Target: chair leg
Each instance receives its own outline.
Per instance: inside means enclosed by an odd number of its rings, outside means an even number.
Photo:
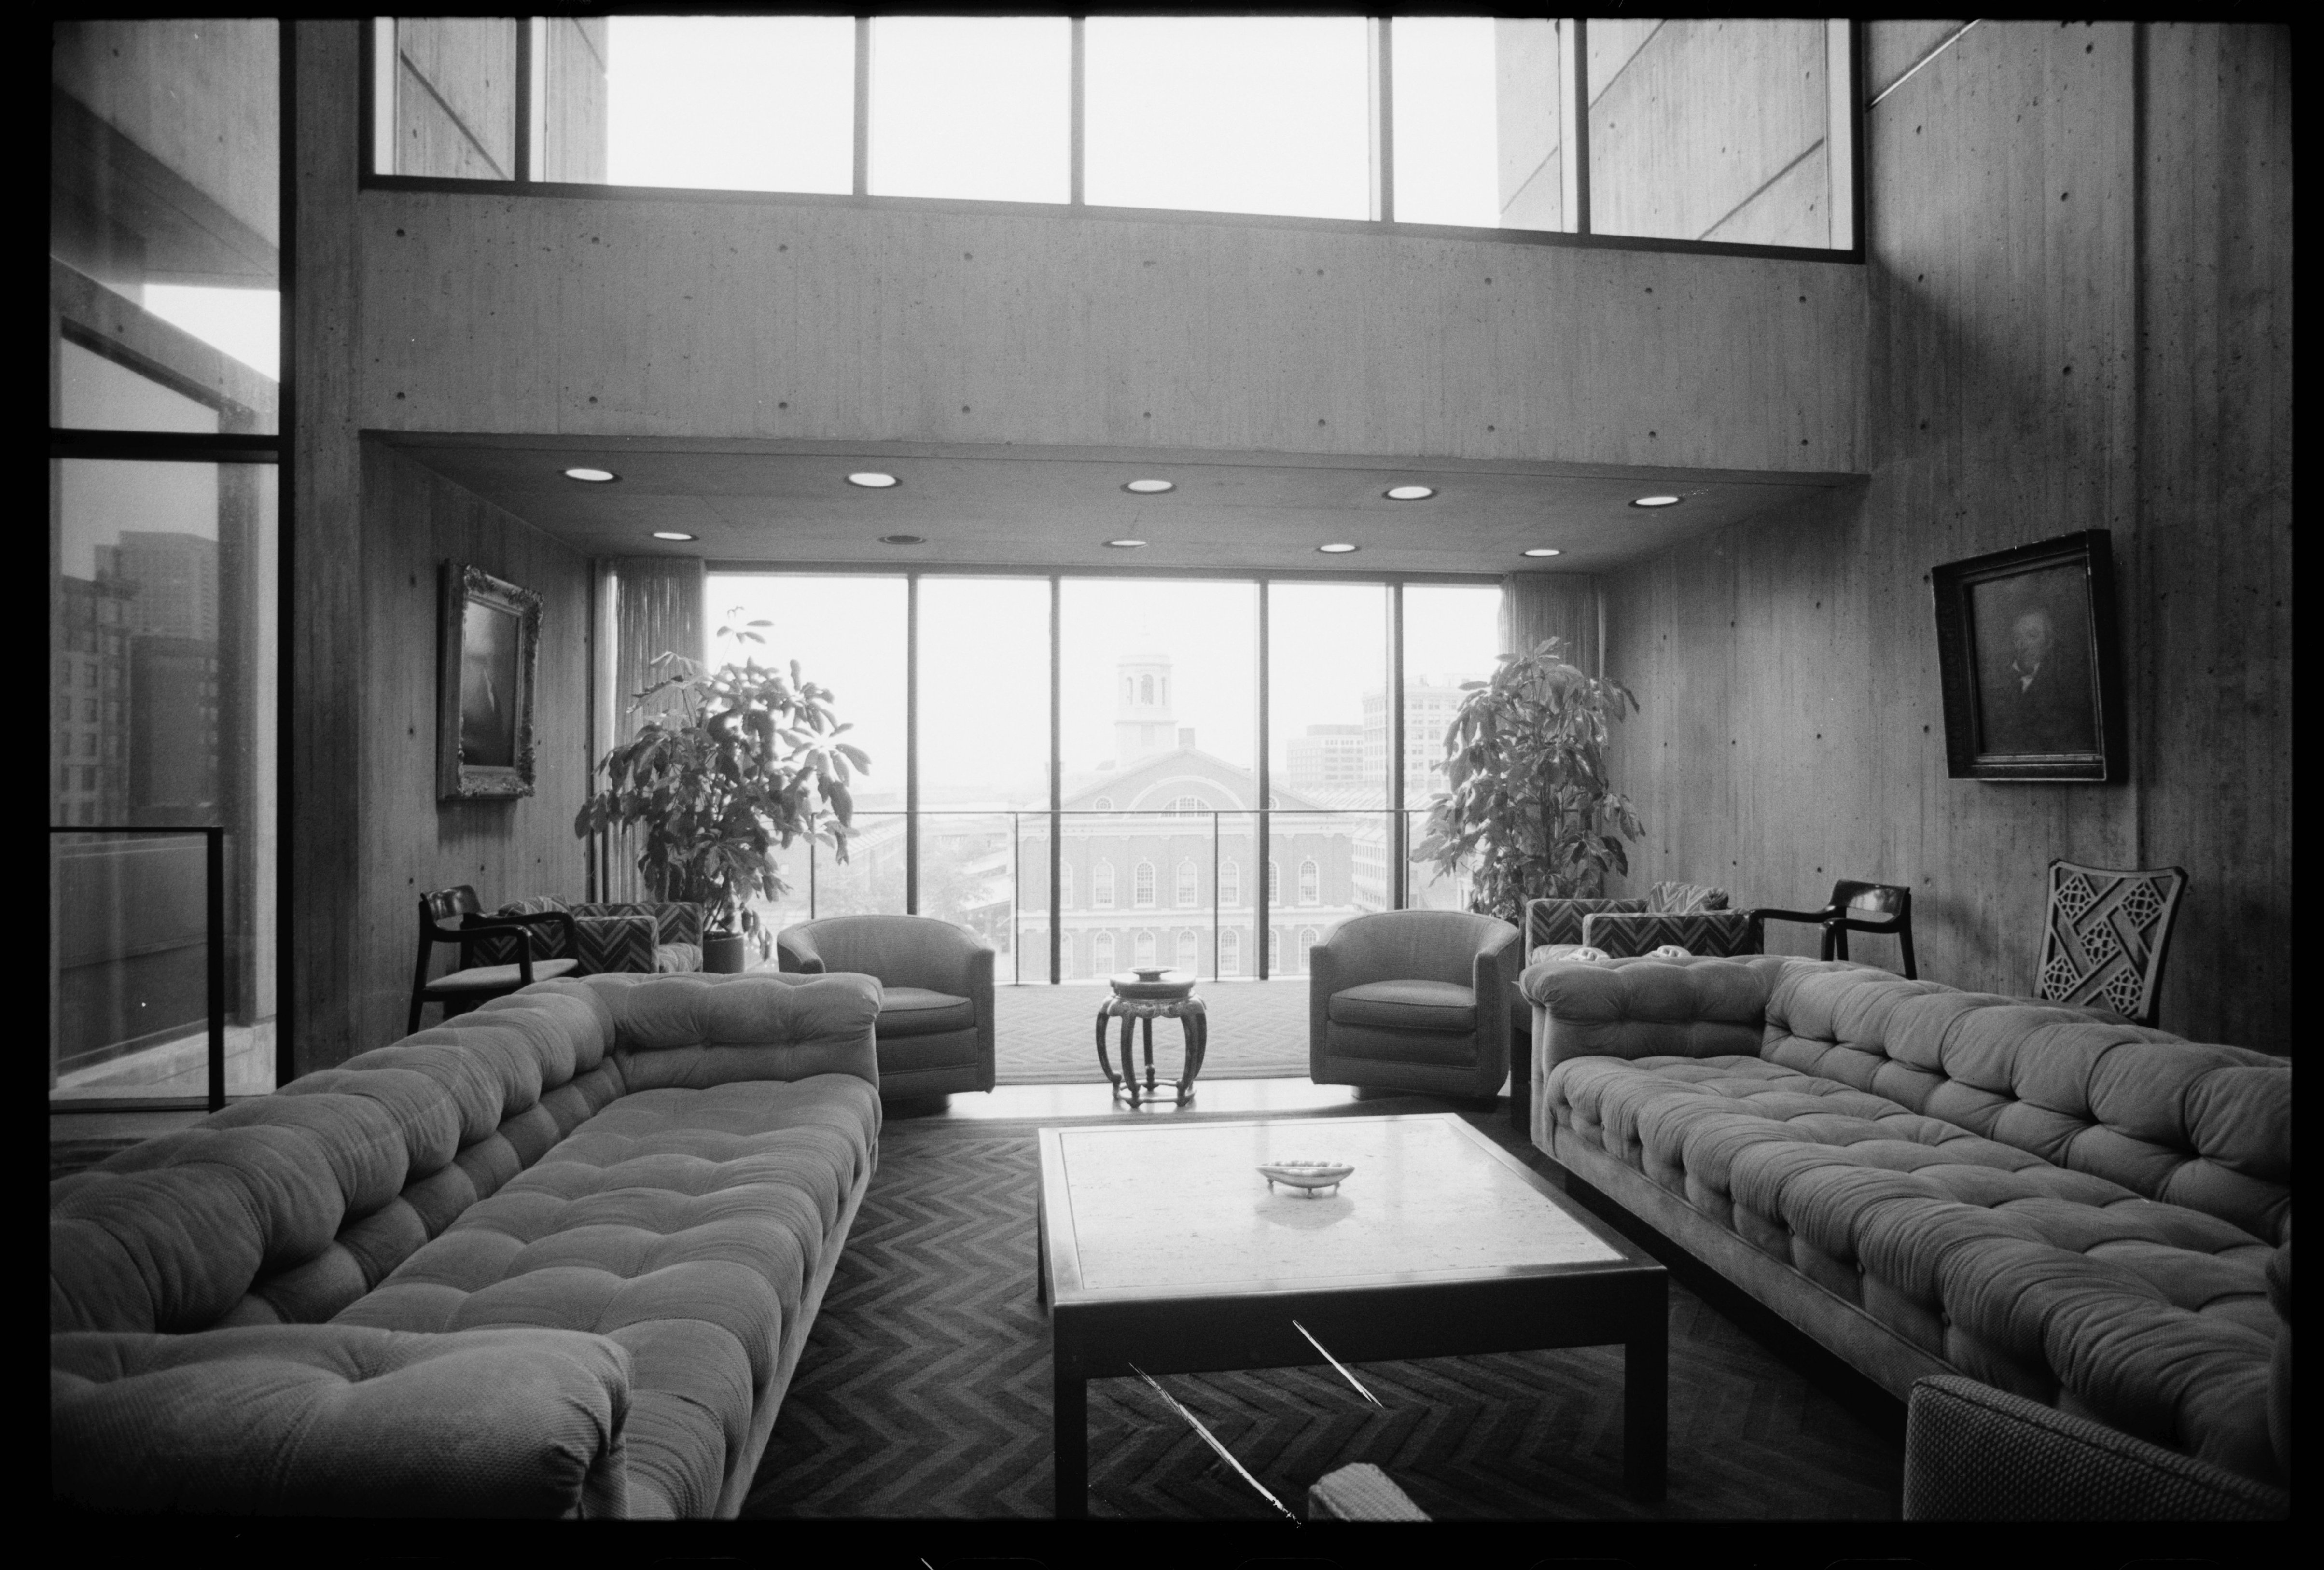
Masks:
[[[1836,924],[1826,926],[1822,957],[1826,960],[1848,961],[1849,957],[1848,939],[1845,928]]]
[[[1904,976],[1907,979],[1917,979],[1911,928],[1907,925],[1900,928],[1898,933]]]
[[[417,1033],[420,1028],[420,1020],[425,1000],[420,993],[415,991],[412,996],[407,1018],[407,1035]]]

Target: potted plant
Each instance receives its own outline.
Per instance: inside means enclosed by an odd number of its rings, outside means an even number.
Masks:
[[[582,837],[614,827],[640,831],[638,867],[653,899],[697,902],[705,911],[705,969],[739,972],[749,938],[764,956],[770,940],[748,902],[754,892],[778,900],[788,889],[777,872],[776,853],[804,837],[829,846],[844,862],[853,808],[849,785],[853,771],[871,767],[865,753],[840,737],[852,727],[836,720],[828,689],[805,680],[795,660],[787,676],[750,658],[706,670],[697,661],[666,651],[651,662],[659,678],[632,698],[632,714],[661,701],[634,737],[613,748],[600,765],[605,782],[576,816],[575,832]],[[717,632],[719,641],[763,644],[763,620],[735,626],[738,611]]]
[[[1556,657],[1560,642],[1553,637],[1525,654],[1503,654],[1490,680],[1471,682],[1445,736],[1446,790],[1433,797],[1423,842],[1410,852],[1414,863],[1433,863],[1440,876],[1464,870],[1471,876],[1471,910],[1520,923],[1525,900],[1538,897],[1598,897],[1608,872],[1628,872],[1622,837],[1639,839],[1644,829],[1627,799],[1612,790],[1604,759],[1609,725],[1638,706],[1635,696],[1618,682],[1590,676]]]

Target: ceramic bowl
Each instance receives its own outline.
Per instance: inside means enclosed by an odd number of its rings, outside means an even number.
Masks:
[[[1342,1180],[1354,1170],[1352,1165],[1339,1162],[1320,1160],[1285,1160],[1260,1164],[1257,1168],[1268,1181],[1270,1193],[1277,1183],[1303,1192],[1307,1197],[1315,1197],[1323,1188],[1335,1188]]]

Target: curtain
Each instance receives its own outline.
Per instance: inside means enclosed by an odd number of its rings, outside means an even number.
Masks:
[[[1592,676],[1603,675],[1604,632],[1598,582],[1592,575],[1525,573],[1510,575],[1505,581],[1500,625],[1502,651],[1523,653],[1548,637],[1559,638],[1561,658]]]
[[[669,670],[652,668],[653,658],[668,651],[700,661],[706,658],[705,614],[706,571],[702,559],[673,557],[603,559],[595,563],[598,614],[592,754],[597,762],[650,717],[669,706],[662,697],[632,709],[633,696]],[[636,868],[636,852],[625,832],[592,845],[592,898],[602,900],[629,900],[647,897]],[[603,784],[602,776],[595,776],[592,789]]]

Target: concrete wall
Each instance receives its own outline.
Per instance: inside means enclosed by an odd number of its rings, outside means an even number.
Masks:
[[[1645,711],[1618,735],[1616,768],[1649,827],[1631,886],[1669,877],[1723,883],[1748,904],[1812,906],[1844,875],[1913,885],[1921,974],[1958,985],[2030,992],[2052,856],[2116,866],[2181,864],[2192,874],[2165,975],[2163,1028],[2282,1052],[2290,1047],[2291,89],[2289,33],[2271,28],[1985,23],[1912,76],[1868,117],[1871,394],[1866,486],[1737,528],[1609,577],[1611,673],[1637,690]],[[2111,531],[2129,701],[2133,780],[2126,785],[1996,784],[1947,779],[1928,572],[1937,564],[2089,528]],[[1932,28],[1875,25],[1872,51],[1892,81]],[[1861,940],[1859,957],[1894,964],[1886,940]],[[1784,946],[1807,953],[1811,931],[1782,928]]]
[[[1840,263],[1589,250],[1172,217],[1169,222],[829,200],[511,198],[482,192],[373,189],[361,192],[361,424],[400,430],[1055,444],[1558,460],[1787,471],[1854,471],[1862,458],[1864,270]]]

